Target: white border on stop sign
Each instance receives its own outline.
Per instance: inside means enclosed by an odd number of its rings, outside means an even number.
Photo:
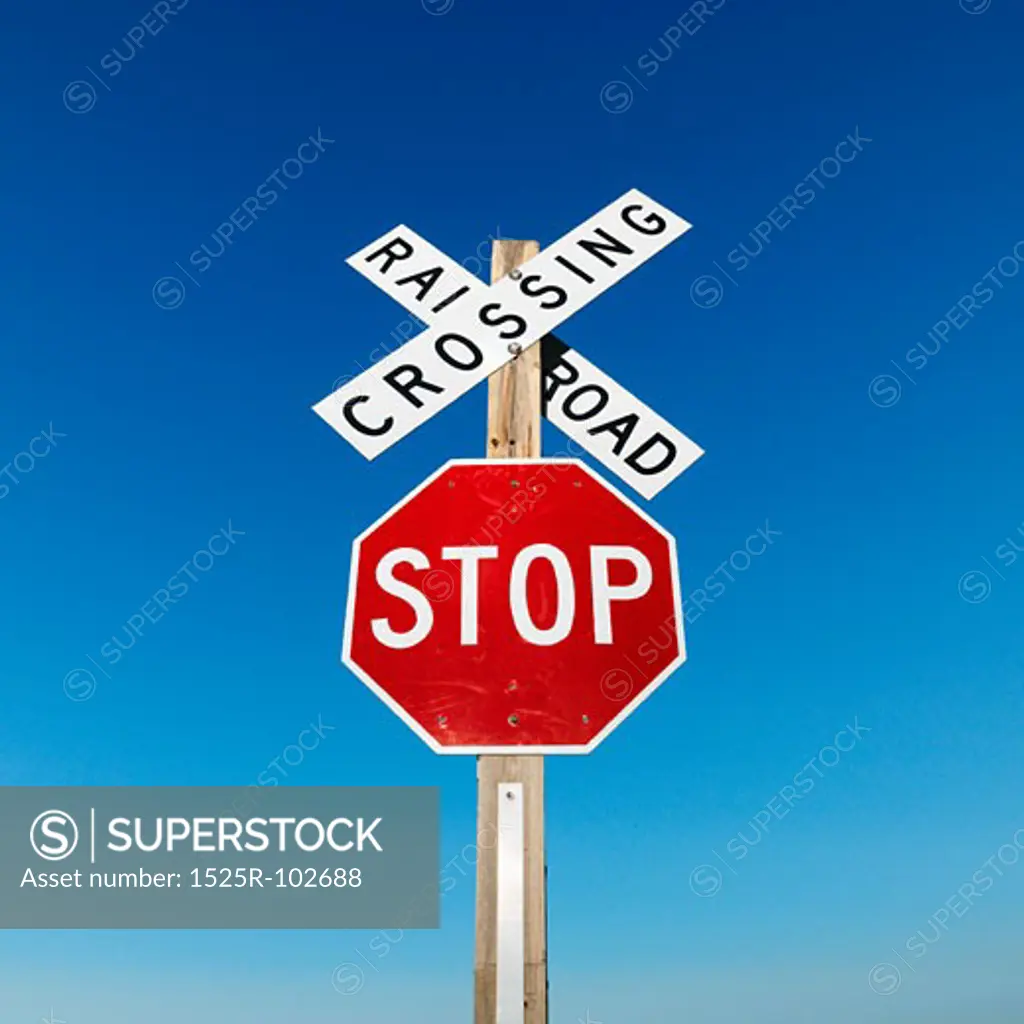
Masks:
[[[668,678],[686,660],[685,635],[676,545],[674,536],[637,505],[578,458],[541,458],[514,459],[451,458],[353,539],[341,662],[436,753],[470,755],[504,755],[527,754],[546,755],[590,753]],[[441,744],[353,660],[351,654],[356,588],[361,542],[451,467],[472,465],[498,467],[528,465],[571,465],[580,468],[667,540],[669,550],[673,608],[679,644],[679,652],[676,658],[636,696],[632,697],[612,720],[586,745],[567,745],[449,746]],[[602,693],[602,699],[610,699]]]

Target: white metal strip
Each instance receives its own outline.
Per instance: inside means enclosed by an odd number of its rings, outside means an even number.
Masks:
[[[591,362],[549,334],[542,341],[544,416],[645,498],[653,498],[704,453],[697,444]],[[439,321],[438,305],[443,310],[487,295],[489,286],[406,226],[400,225],[350,258],[347,263],[429,326]],[[381,274],[382,260],[370,258],[397,238],[406,244],[395,251],[410,253],[402,261],[402,274]]]
[[[503,783],[498,784],[497,907],[496,996],[497,1024],[523,1024],[525,988],[524,869],[524,820],[522,783]]]
[[[466,295],[466,301],[437,306],[452,293],[440,294],[432,309],[438,312],[437,323],[314,406],[315,411],[367,458],[374,458],[513,358],[517,348],[531,345],[691,228],[687,221],[633,189],[518,268],[516,277],[506,277],[478,295]],[[379,266],[381,276],[394,278],[393,288],[412,287],[428,295],[438,280],[429,275],[412,281],[402,265],[411,258],[411,243],[404,243],[399,228],[372,251],[361,250],[362,262]]]

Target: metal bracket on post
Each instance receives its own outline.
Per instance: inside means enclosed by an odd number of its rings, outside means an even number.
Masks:
[[[498,783],[498,800],[496,970],[496,994],[497,1024],[524,1024],[525,985],[524,965],[525,943],[524,914],[525,900],[524,877],[524,820],[522,783]]]

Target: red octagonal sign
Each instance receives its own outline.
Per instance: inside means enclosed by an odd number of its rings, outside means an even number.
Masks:
[[[586,753],[602,740],[686,658],[674,538],[578,460],[452,460],[401,501],[354,541],[343,654],[344,663],[439,753]]]

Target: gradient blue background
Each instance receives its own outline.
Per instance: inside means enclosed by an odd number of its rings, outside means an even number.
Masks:
[[[146,13],[142,3],[11,7],[0,39],[3,112],[1,463],[51,423],[67,437],[0,501],[3,547],[0,779],[3,784],[249,784],[318,716],[335,729],[288,776],[293,784],[440,784],[446,862],[474,839],[474,763],[433,754],[338,663],[350,539],[447,457],[483,454],[484,390],[476,390],[371,466],[309,411],[405,318],[401,309],[342,263],[346,256],[401,221],[460,259],[493,233],[550,242],[632,186],[693,221],[694,230],[567,324],[559,333],[700,443],[708,453],[649,508],[679,539],[684,591],[692,591],[766,521],[783,536],[688,627],[689,663],[593,756],[548,761],[551,1020],[636,1024],[848,1024],[871,1021],[1007,1024],[1024,1016],[1021,970],[1024,863],[1011,867],[885,999],[869,990],[868,971],[902,945],[1024,822],[1021,804],[1024,562],[1004,567],[993,552],[1024,522],[1021,274],[917,373],[903,355],[1024,236],[1020,9],[1008,0],[972,15],[953,0],[794,5],[730,0],[673,52],[658,40],[688,5],[459,0],[443,15],[439,3],[190,3],[111,80],[98,63]],[[32,1024],[51,1012],[69,1024],[330,1020],[377,1024],[471,1020],[473,883],[464,879],[443,898],[443,929],[383,941],[374,933],[9,933],[0,935],[0,1021]],[[188,291],[180,309],[158,309],[150,292],[319,127],[336,143]],[[709,272],[856,126],[871,142],[707,310],[690,301],[692,280]],[[714,898],[698,898],[687,881],[854,717],[871,730],[725,879]],[[61,687],[228,520],[246,536],[77,704]],[[92,111],[70,113],[61,92],[91,68],[105,78]],[[902,399],[886,409],[869,400],[869,382],[887,372],[902,381]],[[363,989],[346,997],[331,986],[331,971],[346,961],[363,965]],[[991,595],[977,604],[961,599],[957,580],[974,569],[989,573]],[[634,102],[616,114],[602,108],[601,89],[613,79],[632,85]],[[636,66],[649,47],[668,59],[648,78]],[[547,429],[546,452],[562,451],[566,439]]]

